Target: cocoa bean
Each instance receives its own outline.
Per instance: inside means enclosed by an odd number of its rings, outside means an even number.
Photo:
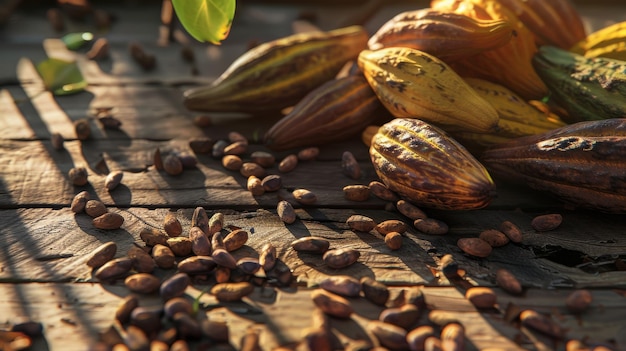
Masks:
[[[165,316],[169,318],[173,318],[177,313],[184,313],[190,315],[193,313],[193,306],[189,299],[182,297],[174,297],[165,302],[164,307],[164,312]]]
[[[211,243],[213,250],[218,249],[224,249],[225,251],[225,247],[223,241],[223,237],[221,232],[220,232],[213,234],[213,236],[211,238]]]
[[[132,259],[125,257],[113,259],[107,262],[99,268],[98,268],[94,274],[95,278],[101,281],[108,281],[116,279],[121,277],[127,274],[131,270],[133,263]]]
[[[197,154],[206,154],[211,153],[213,146],[215,143],[211,138],[207,137],[202,137],[200,138],[195,138],[190,140],[189,142],[189,146],[192,151]]]
[[[177,266],[178,271],[182,273],[186,273],[190,275],[197,274],[207,274],[213,271],[217,267],[217,263],[213,259],[211,256],[191,256],[179,262]]]
[[[98,116],[98,120],[102,126],[106,129],[119,130],[122,124],[122,122],[116,118],[111,115],[107,115],[99,117]]]
[[[177,237],[181,235],[183,231],[182,225],[176,216],[176,212],[168,212],[165,216],[163,222],[163,228],[167,235],[171,237]]]
[[[225,249],[230,252],[234,251],[242,247],[247,241],[249,237],[248,232],[242,229],[235,229],[226,235],[223,240],[224,246]]]
[[[137,42],[131,42],[128,47],[132,58],[137,63],[141,66],[143,70],[148,71],[153,70],[156,65],[156,57],[153,55],[146,52],[141,45]]]
[[[105,204],[98,200],[93,199],[87,201],[84,209],[87,214],[93,218],[98,217],[106,213],[107,213],[107,209],[105,205]]]
[[[231,269],[223,266],[217,266],[215,270],[215,279],[217,283],[226,283],[230,281],[231,275]]]
[[[447,277],[458,277],[458,268],[459,270],[458,264],[454,258],[451,254],[446,254],[441,258],[440,265],[442,273]]]
[[[283,173],[287,173],[293,171],[296,167],[298,164],[298,159],[297,155],[293,154],[290,154],[280,161],[278,168],[279,172]]]
[[[408,344],[411,351],[421,351],[425,350],[425,342],[428,337],[435,336],[435,332],[433,327],[426,325],[422,325],[408,332],[406,339]]]
[[[369,277],[362,277],[360,281],[361,285],[361,289],[365,298],[374,304],[384,306],[389,299],[390,293],[388,287],[384,284]]]
[[[533,229],[539,232],[551,231],[557,228],[561,225],[563,219],[561,214],[554,213],[552,214],[548,214],[535,216],[531,221],[531,225]]]
[[[313,303],[325,313],[331,316],[344,319],[349,318],[354,311],[350,302],[346,299],[338,295],[322,289],[316,289],[311,292],[311,296]]]
[[[75,213],[79,213],[84,211],[87,203],[89,201],[90,197],[89,193],[86,191],[82,191],[77,194],[74,197],[72,201],[70,206],[70,210]]]
[[[291,247],[295,250],[299,252],[304,252],[322,254],[327,251],[330,246],[329,241],[320,237],[310,236],[308,237],[304,237],[296,240],[291,243]]]
[[[344,151],[342,155],[342,161],[341,163],[342,173],[348,177],[355,180],[361,178],[361,170],[360,166],[358,162],[354,156],[350,151]]]
[[[98,38],[93,44],[89,51],[85,54],[88,59],[93,60],[101,60],[107,58],[109,55],[109,41],[105,38]]]
[[[368,200],[370,196],[370,190],[368,186],[364,185],[348,185],[343,187],[344,198],[349,201],[363,202]]]
[[[333,351],[334,349],[332,345],[331,332],[327,329],[320,327],[312,327],[304,330],[303,343],[306,350],[327,351]]]
[[[268,242],[261,249],[259,255],[259,263],[263,268],[265,272],[267,272],[273,269],[276,263],[277,258],[276,247],[272,244]]]
[[[274,192],[279,190],[282,186],[282,179],[280,175],[271,174],[264,177],[261,182],[263,187],[266,192]]]
[[[362,215],[352,215],[346,220],[346,224],[353,230],[363,232],[369,232],[376,227],[376,222],[372,218]]]
[[[397,210],[405,216],[412,220],[423,219],[429,218],[421,209],[414,205],[404,200],[398,200],[396,203]]]
[[[278,202],[277,207],[277,213],[279,217],[284,223],[289,224],[295,222],[296,218],[296,213],[292,205],[288,202],[284,200],[282,200]]]
[[[248,329],[242,337],[241,342],[241,346],[240,351],[262,351],[260,344],[260,337],[258,332]]]
[[[176,266],[176,259],[174,254],[172,250],[167,246],[158,244],[153,247],[152,252],[152,256],[158,267],[164,269],[168,269],[172,268]]]
[[[231,269],[236,269],[237,267],[237,263],[235,259],[227,250],[219,248],[214,250],[211,256],[215,262],[216,263],[220,266],[222,266]]]
[[[301,150],[297,153],[297,157],[299,161],[311,161],[316,159],[319,155],[320,151],[318,147],[309,147]]]
[[[229,144],[223,149],[224,155],[242,155],[246,153],[248,149],[248,143],[245,141],[236,141]]]
[[[114,171],[109,173],[105,179],[104,185],[106,190],[108,191],[112,191],[114,189],[120,184],[124,174],[122,171]]]
[[[97,269],[103,265],[107,262],[114,258],[117,251],[117,244],[112,241],[103,244],[98,247],[93,251],[91,256],[86,263],[89,267]]]
[[[224,225],[224,217],[223,213],[219,212],[215,212],[210,218],[208,224],[208,235],[213,237],[216,233],[218,233],[223,229]]]
[[[249,143],[247,137],[242,134],[242,133],[235,131],[230,131],[227,137],[228,139],[231,143],[240,142],[247,144]]]
[[[191,227],[196,227],[200,229],[204,234],[208,234],[209,220],[209,218],[207,214],[205,209],[200,206],[195,208],[193,213],[192,216],[191,223]]]
[[[317,198],[316,194],[309,190],[305,189],[295,189],[292,193],[295,200],[299,203],[305,205],[311,205],[317,202]]]
[[[411,304],[405,304],[404,306],[398,307],[387,308],[381,312],[378,319],[383,322],[395,325],[404,329],[409,330],[418,320],[421,314],[421,310],[415,305]]]
[[[488,243],[482,239],[478,238],[461,238],[457,241],[457,245],[461,250],[470,255],[482,258],[484,258],[490,255],[492,251],[492,247]]]
[[[427,351],[443,351],[443,346],[440,339],[438,337],[434,336],[430,336],[429,338],[428,336],[424,343],[424,350]]]
[[[323,289],[342,296],[350,297],[354,297],[359,295],[361,291],[361,284],[359,280],[353,277],[345,275],[339,275],[337,276],[330,276],[324,279],[320,282],[319,286]]]
[[[166,173],[170,175],[175,176],[182,174],[183,170],[183,164],[180,159],[180,158],[175,155],[171,154],[168,154],[163,160],[163,169]]]
[[[146,335],[150,335],[158,331],[161,327],[161,320],[158,311],[144,307],[139,306],[132,311],[130,318],[130,324],[142,330]]]
[[[493,289],[486,287],[470,287],[465,293],[465,298],[477,308],[481,309],[494,308],[497,301],[497,296],[493,290]]]
[[[237,268],[241,271],[246,274],[252,275],[256,273],[260,270],[261,266],[258,259],[257,258],[249,257],[243,257],[237,261]]]
[[[189,256],[192,252],[192,241],[187,237],[176,237],[172,238],[168,238],[166,242],[166,246],[167,246],[171,249],[175,256],[182,257]]]
[[[133,295],[128,295],[121,302],[116,309],[115,314],[115,319],[121,323],[125,324],[129,322],[132,311],[139,306],[139,298]]]
[[[203,255],[207,256],[211,255],[212,247],[211,243],[203,230],[200,227],[192,226],[189,232],[189,237],[192,243],[192,252],[196,255]]]
[[[207,115],[199,115],[194,117],[193,121],[194,125],[200,128],[207,128],[213,125],[212,121],[211,116]]]
[[[527,327],[543,333],[547,335],[557,339],[561,339],[564,334],[564,330],[555,322],[550,318],[533,310],[523,310],[520,315],[520,320],[522,324]]]
[[[523,291],[523,287],[519,281],[511,272],[503,268],[501,268],[496,271],[495,279],[498,286],[510,294],[515,295],[520,295]]]
[[[442,349],[445,351],[460,351],[465,350],[465,329],[461,324],[457,323],[450,323],[443,328],[440,335]]]
[[[342,248],[340,249],[335,249],[329,250],[324,253],[322,258],[325,264],[330,267],[335,269],[339,269],[347,267],[353,264],[358,260],[360,256],[360,252],[354,249]]]
[[[184,168],[196,168],[197,166],[198,161],[195,155],[191,154],[190,152],[184,151],[180,151],[176,153],[176,154]]]
[[[77,120],[74,123],[74,127],[77,139],[83,141],[88,140],[91,135],[91,127],[88,119],[84,118]]]
[[[516,243],[521,243],[522,241],[523,236],[522,232],[518,226],[513,223],[509,221],[503,221],[500,225],[499,229],[502,232],[513,242]]]
[[[216,320],[212,319],[204,319],[201,323],[202,330],[204,335],[210,339],[217,342],[225,342],[229,340],[230,335],[228,326],[226,322]]]
[[[145,250],[136,246],[132,246],[127,252],[127,256],[133,260],[133,269],[140,273],[149,273],[153,272],[156,267],[154,260]]]
[[[401,234],[397,232],[390,232],[385,235],[384,240],[385,243],[388,248],[392,250],[399,250],[402,246],[403,239]]]
[[[377,338],[381,345],[393,350],[403,350],[408,349],[408,344],[406,338],[407,333],[405,329],[392,324],[374,320],[367,322],[367,330]]]
[[[400,292],[391,302],[391,306],[395,307],[399,307],[406,304],[412,304],[422,308],[425,306],[425,300],[423,292],[421,286],[415,286],[408,288],[403,288]]]
[[[382,235],[385,235],[392,232],[396,232],[401,234],[407,231],[407,224],[400,220],[391,219],[393,220],[386,220],[381,222],[376,225],[374,229]]]
[[[159,291],[161,298],[165,301],[175,297],[179,297],[183,295],[188,286],[190,285],[191,281],[189,277],[186,273],[176,273],[176,274],[162,282]]]
[[[212,157],[217,158],[223,158],[224,155],[225,157],[225,151],[224,153],[225,148],[229,145],[229,142],[225,140],[218,140],[213,146],[211,153]]]
[[[155,292],[159,289],[161,282],[159,278],[151,274],[147,273],[139,273],[128,276],[125,280],[124,283],[127,288],[131,291],[136,293],[145,294],[150,294]]]
[[[508,244],[510,240],[505,234],[498,230],[492,229],[481,231],[478,237],[484,240],[490,245],[495,248],[496,247],[500,247]]]
[[[259,196],[264,194],[265,192],[261,179],[253,175],[252,175],[248,177],[246,186],[248,191],[254,196]]]
[[[59,133],[57,132],[55,132],[51,134],[51,144],[55,150],[63,150],[64,148],[64,140],[63,136]]]
[[[70,169],[68,173],[69,179],[72,184],[76,186],[83,186],[87,184],[88,182],[88,173],[86,168],[84,167],[75,167]]]
[[[40,322],[34,321],[29,318],[30,317],[22,316],[17,318],[13,318],[12,321],[10,331],[13,332],[23,333],[29,337],[34,338],[39,337],[43,335],[43,324]]]
[[[371,181],[368,185],[372,194],[377,197],[383,200],[396,203],[399,199],[398,195],[389,189],[384,183],[377,181]]]
[[[264,177],[265,177],[266,173],[265,169],[261,166],[253,162],[244,162],[241,166],[239,170],[240,174],[244,177],[247,178],[251,176],[254,176],[260,179]]]
[[[164,170],[164,166],[162,156],[159,148],[156,148],[156,149],[153,156],[153,162],[156,170]]]
[[[238,301],[252,293],[254,290],[254,286],[248,282],[240,282],[238,283],[223,283],[217,284],[211,288],[210,293],[215,296],[218,301],[225,302]]]
[[[106,230],[112,230],[120,228],[124,222],[124,217],[117,213],[109,212],[97,217],[92,220],[92,225],[96,228]]]
[[[276,159],[275,161],[275,156],[270,153],[263,151],[255,151],[250,154],[250,158],[252,161],[265,168],[268,168],[274,166]]]
[[[432,218],[423,218],[414,220],[413,224],[416,229],[425,234],[432,235],[442,235],[447,234],[449,229],[448,225],[444,222],[440,220]]]
[[[565,301],[565,305],[570,312],[577,314],[581,313],[587,310],[591,304],[593,300],[592,293],[588,290],[584,289],[580,289],[572,292],[568,295]]]
[[[183,340],[198,339],[202,337],[202,329],[199,321],[187,313],[179,312],[173,316],[172,320],[178,332],[179,337]]]
[[[154,228],[145,227],[141,230],[140,235],[141,240],[148,246],[153,246],[157,244],[167,245],[167,240],[168,242],[169,237],[166,233]]]

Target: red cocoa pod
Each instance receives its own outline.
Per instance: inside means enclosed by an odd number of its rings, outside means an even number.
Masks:
[[[485,241],[479,238],[461,238],[457,241],[457,245],[461,250],[470,255],[482,258],[484,258],[490,255],[492,251],[491,245]]]

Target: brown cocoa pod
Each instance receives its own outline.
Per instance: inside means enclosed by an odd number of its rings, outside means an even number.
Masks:
[[[375,230],[382,235],[385,235],[392,232],[396,232],[401,234],[406,232],[408,226],[404,221],[398,220],[393,219],[391,220],[386,220],[379,223],[375,226]]]
[[[520,315],[520,320],[522,324],[527,327],[543,333],[547,335],[557,339],[561,339],[564,334],[564,330],[555,322],[549,317],[539,313],[533,310],[523,310]]]
[[[311,161],[316,159],[319,155],[320,151],[318,147],[308,147],[301,150],[297,153],[297,157],[299,161]]]
[[[83,118],[74,122],[74,127],[77,139],[83,141],[88,139],[91,135],[91,127],[88,119],[84,118]]]
[[[215,143],[211,138],[206,137],[202,137],[200,138],[195,138],[190,140],[189,142],[189,146],[194,153],[199,154],[207,154],[211,152],[212,148]]]
[[[237,155],[224,155],[222,159],[222,166],[227,169],[233,171],[239,171],[241,168],[243,164],[243,160]]]
[[[111,191],[117,187],[120,184],[124,174],[123,172],[118,170],[119,171],[114,171],[109,173],[106,177],[105,179],[104,186],[107,191]]]
[[[311,297],[314,304],[324,312],[324,313],[334,317],[345,319],[350,317],[354,310],[350,302],[345,298],[338,295],[322,289],[316,289],[311,292]]]
[[[84,211],[86,206],[86,203],[90,200],[90,196],[88,192],[86,191],[82,191],[77,194],[74,197],[72,201],[70,206],[70,210],[75,213],[79,213]]]
[[[450,323],[445,326],[442,330],[440,336],[442,349],[445,351],[460,351],[465,350],[465,330],[463,326],[459,323]]]
[[[583,312],[587,310],[591,304],[593,300],[592,294],[589,290],[583,289],[579,289],[570,293],[565,300],[565,304],[568,310],[572,313],[578,314]]]
[[[484,240],[490,245],[495,248],[496,247],[500,247],[508,244],[510,240],[505,234],[498,230],[492,229],[488,229],[481,232],[478,237]]]
[[[191,256],[181,261],[177,264],[177,268],[179,272],[186,273],[190,275],[199,274],[207,274],[213,271],[217,267],[217,263],[213,259],[211,256]]]
[[[166,233],[154,228],[145,227],[141,230],[140,235],[141,240],[148,246],[153,246],[157,244],[167,245],[167,240],[168,242],[169,237]]]
[[[133,310],[139,306],[139,300],[136,296],[132,295],[128,295],[121,302],[116,309],[115,314],[115,319],[121,323],[126,324],[130,320],[130,316]]]
[[[344,196],[347,200],[352,201],[360,202],[367,201],[370,196],[370,190],[368,186],[364,185],[360,185],[348,185],[343,187]]]
[[[426,325],[422,325],[408,332],[406,337],[409,348],[412,351],[421,351],[425,350],[425,342],[428,337],[435,336],[435,331],[432,326]]]
[[[249,237],[248,232],[242,229],[235,229],[226,235],[223,240],[224,246],[225,249],[230,252],[234,251],[242,247],[247,241]]]
[[[127,257],[123,257],[119,258],[113,259],[107,262],[99,268],[98,268],[94,274],[95,278],[101,281],[107,281],[116,279],[122,277],[128,273],[131,269],[133,264],[133,260]]]
[[[164,313],[166,317],[171,318],[178,313],[184,313],[190,315],[193,313],[193,306],[189,299],[182,297],[175,297],[165,302],[164,307]]]
[[[261,179],[253,175],[252,175],[248,177],[246,185],[247,190],[254,196],[259,196],[264,194],[265,193],[265,189],[263,187]]]
[[[198,227],[192,226],[189,232],[189,237],[192,243],[192,252],[196,255],[201,255],[210,256],[212,251],[212,247],[211,243],[203,230]]]
[[[214,285],[209,292],[219,301],[224,302],[239,301],[244,297],[250,295],[254,291],[254,287],[251,283],[247,282],[241,282],[237,283],[222,283]]]
[[[406,304],[399,307],[394,307],[383,310],[380,314],[378,319],[383,322],[392,324],[400,327],[408,331],[418,320],[421,314],[421,310],[415,305],[411,304]]]
[[[246,178],[251,177],[249,176],[254,176],[260,179],[262,179],[266,174],[266,170],[261,166],[253,162],[244,162],[240,168],[239,171],[242,176]]]
[[[124,217],[117,213],[109,212],[95,218],[93,218],[92,223],[95,228],[106,230],[112,230],[120,228],[124,222]]]
[[[222,266],[231,269],[235,269],[237,268],[237,264],[236,260],[229,252],[224,249],[219,248],[214,250],[211,256],[216,263],[220,266]]]
[[[252,161],[265,168],[268,168],[274,166],[276,160],[274,155],[268,152],[262,151],[255,151],[250,154],[250,158]]]
[[[521,284],[517,278],[508,270],[503,268],[501,268],[496,271],[495,279],[498,286],[510,294],[515,295],[519,295],[523,292],[523,288]]]
[[[176,212],[168,212],[165,216],[163,222],[163,228],[167,235],[171,237],[177,237],[181,235],[183,231],[182,225],[176,216]]]
[[[278,168],[281,173],[287,173],[292,171],[297,167],[298,163],[298,158],[296,154],[290,154],[280,161]]]
[[[561,214],[556,213],[548,214],[535,216],[531,221],[531,225],[533,229],[539,232],[551,231],[557,228],[561,225],[563,219]]]
[[[182,174],[183,170],[183,164],[178,156],[172,154],[168,154],[163,160],[163,169],[166,173],[170,175],[175,176]]]
[[[344,151],[342,155],[342,159],[341,163],[342,173],[348,177],[355,180],[361,178],[361,169],[359,164],[354,155],[349,151]]]
[[[209,219],[208,224],[208,235],[214,238],[214,234],[219,233],[224,227],[224,217],[223,213],[219,212],[215,212]]]
[[[87,184],[88,182],[88,173],[86,168],[84,167],[74,167],[69,170],[68,175],[70,181],[73,185],[78,186],[83,186]]]
[[[354,249],[342,248],[340,249],[335,249],[329,250],[324,253],[322,258],[325,264],[330,267],[335,269],[339,269],[347,267],[353,264],[358,260],[360,256],[360,252]]]
[[[363,232],[369,232],[373,230],[376,226],[376,222],[372,218],[362,215],[352,215],[346,220],[346,224],[353,230]]]
[[[248,145],[247,141],[235,141],[228,145],[224,148],[224,155],[242,155],[246,153],[248,149]]]
[[[383,200],[388,201],[395,203],[399,200],[398,195],[393,192],[383,183],[379,181],[371,181],[368,185],[372,194],[377,197]]]
[[[457,245],[461,250],[470,255],[482,258],[484,258],[490,255],[492,251],[492,247],[485,241],[479,238],[461,238],[457,241]]]
[[[354,297],[359,295],[361,291],[361,284],[359,280],[353,277],[345,275],[340,275],[336,276],[330,276],[323,279],[319,284],[320,288],[342,296],[350,297]]]
[[[93,218],[98,217],[108,212],[105,204],[102,202],[98,200],[92,199],[93,200],[88,200],[86,204],[84,209],[87,214]]]
[[[277,207],[277,213],[279,217],[284,223],[289,224],[295,222],[296,218],[297,218],[296,213],[292,205],[288,202],[284,200],[282,200],[278,202]]]
[[[207,214],[205,209],[200,206],[195,208],[193,213],[192,216],[191,223],[191,227],[198,227],[204,234],[208,234],[209,218]]]
[[[291,247],[295,250],[299,252],[304,252],[321,254],[327,251],[330,246],[330,242],[325,239],[320,237],[311,236],[307,236],[296,240],[291,243]]]
[[[385,235],[384,240],[385,243],[388,248],[392,250],[399,250],[402,246],[403,239],[401,234],[397,232],[390,232]]]
[[[477,308],[481,309],[494,308],[497,301],[497,296],[492,288],[485,287],[470,287],[465,293],[465,298],[470,302]]]
[[[176,237],[172,238],[167,238],[166,245],[171,249],[175,256],[182,257],[186,257],[192,253],[192,241],[187,237]]]
[[[392,324],[376,320],[372,320],[367,323],[366,329],[376,337],[382,346],[392,350],[404,350],[408,349],[408,344],[406,338],[407,333],[405,329]]]
[[[97,269],[103,265],[107,262],[114,258],[117,251],[117,244],[112,241],[103,244],[98,247],[92,252],[91,256],[86,263],[89,267]]]
[[[316,194],[309,190],[305,189],[295,189],[292,193],[295,200],[299,203],[305,205],[311,205],[317,202],[317,198]]]
[[[124,282],[125,286],[131,291],[136,293],[145,294],[150,294],[155,292],[159,289],[161,282],[159,278],[151,274],[147,273],[137,273],[127,277]]]
[[[174,254],[172,250],[168,246],[157,244],[152,249],[152,256],[155,262],[159,268],[166,269],[174,268],[176,265],[176,259]]]
[[[513,242],[516,243],[521,243],[522,241],[523,236],[522,232],[518,226],[513,223],[509,221],[503,221],[500,225],[499,229],[502,232]]]
[[[384,284],[373,279],[369,277],[362,277],[360,281],[361,285],[361,289],[365,298],[374,304],[384,306],[387,302],[389,298],[390,294],[388,287]]]
[[[271,174],[264,177],[261,182],[263,187],[266,192],[274,192],[279,190],[282,186],[282,179],[280,175]]]
[[[161,283],[159,291],[161,298],[165,301],[175,297],[179,297],[183,295],[188,286],[190,285],[191,281],[189,277],[186,273],[177,273]]]
[[[405,200],[398,200],[396,203],[397,210],[405,216],[412,220],[425,219],[429,217],[418,207]]]
[[[425,218],[419,219],[414,220],[413,224],[416,229],[425,234],[432,235],[442,235],[447,234],[449,229],[448,225],[444,222],[440,220],[432,218]]]
[[[267,272],[273,269],[276,263],[277,257],[276,247],[272,244],[268,242],[261,249],[259,255],[259,263],[263,268],[265,272]]]

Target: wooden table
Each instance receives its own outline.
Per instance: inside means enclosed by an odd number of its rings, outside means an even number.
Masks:
[[[86,60],[84,51],[68,51],[44,19],[45,7],[20,8],[0,33],[0,165],[0,303],[6,327],[23,317],[43,323],[44,336],[35,340],[34,350],[86,350],[113,324],[115,308],[129,292],[121,282],[101,285],[85,263],[91,252],[103,242],[116,241],[120,257],[135,244],[144,245],[138,234],[146,227],[161,229],[166,212],[175,211],[187,234],[193,210],[201,205],[210,215],[222,211],[228,225],[244,228],[251,234],[245,247],[233,253],[237,257],[253,255],[268,241],[277,246],[279,258],[292,269],[296,282],[288,288],[260,287],[242,302],[218,304],[210,294],[201,297],[209,317],[229,322],[231,348],[239,348],[242,335],[249,327],[259,331],[264,349],[296,344],[312,321],[311,290],[328,275],[370,276],[392,287],[392,297],[413,286],[421,286],[428,309],[460,322],[466,327],[467,349],[564,349],[564,344],[522,327],[510,315],[512,306],[548,313],[567,331],[565,340],[575,338],[626,350],[626,273],[621,262],[626,258],[625,216],[570,210],[544,194],[498,182],[499,197],[486,209],[475,211],[439,211],[424,209],[430,217],[441,219],[450,226],[450,232],[442,236],[425,235],[410,226],[400,250],[390,251],[379,234],[351,232],[345,220],[353,214],[367,215],[379,222],[390,218],[411,222],[375,196],[364,202],[346,201],[341,188],[350,184],[367,184],[376,178],[365,147],[357,137],[341,143],[320,146],[320,156],[314,161],[300,163],[295,171],[281,175],[284,189],[307,188],[319,196],[316,205],[297,208],[297,222],[287,225],[276,216],[277,193],[252,196],[245,188],[245,180],[239,173],[227,170],[211,155],[197,154],[198,166],[173,177],[153,167],[154,150],[189,151],[188,140],[200,137],[224,140],[230,131],[239,131],[251,140],[251,150],[266,150],[259,138],[280,116],[253,117],[213,114],[213,126],[201,129],[192,122],[199,114],[184,109],[181,93],[189,87],[213,80],[253,41],[269,40],[291,33],[293,20],[304,10],[317,14],[319,28],[330,29],[355,13],[355,5],[336,6],[247,3],[240,6],[232,32],[221,47],[193,43],[199,75],[191,75],[191,66],[180,58],[181,44],[157,45],[160,6],[134,2],[106,8],[119,17],[108,32],[96,34],[107,37],[111,44],[111,59],[99,62]],[[75,59],[89,83],[86,92],[58,98],[44,91],[33,65],[48,56]],[[458,238],[475,236],[482,230],[496,228],[506,219],[515,223],[523,230],[523,242],[495,249],[488,258],[479,259],[463,254],[456,245]],[[311,235],[329,239],[332,248],[353,248],[362,252],[358,263],[339,271],[325,266],[318,255],[296,253],[289,245],[294,239]],[[121,229],[109,231],[94,229],[87,214],[74,214],[68,208],[73,196],[84,189],[126,219]],[[356,313],[348,320],[331,319],[331,325],[341,341],[369,337],[364,328],[369,319],[376,319],[383,308],[360,298],[352,298]],[[620,3],[605,6],[577,3],[590,29],[626,19],[626,7]],[[499,297],[496,310],[478,310],[464,298],[464,290],[474,285],[492,286]],[[595,301],[581,317],[567,312],[563,300],[576,288],[590,288]],[[527,288],[523,296],[512,296],[495,287],[494,274],[499,267],[512,271]],[[158,57],[155,71],[145,72],[131,59],[126,46],[133,39]],[[529,226],[533,216],[548,213],[562,213],[565,222],[556,230],[538,234]],[[417,6],[405,2],[385,6],[364,25],[372,32],[394,14]],[[356,156],[363,171],[361,179],[352,180],[341,173],[341,154],[349,150]],[[451,253],[465,273],[463,279],[449,280],[438,271],[442,255]],[[96,109],[108,108],[123,124],[120,130],[105,129],[93,116]],[[71,185],[67,171],[80,165],[89,168],[89,184],[81,188]],[[76,140],[73,122],[88,117],[93,133],[87,141]],[[102,186],[108,171],[124,170],[122,185],[109,193]],[[56,131],[65,137],[64,150],[54,150],[49,137]],[[68,31],[95,30],[90,22],[68,24]],[[161,300],[156,296],[141,296],[141,306],[159,306]],[[193,299],[207,286],[195,285],[186,292]],[[173,270],[160,270],[156,273],[164,278],[173,275]],[[278,159],[298,150],[274,153]],[[426,311],[419,323],[429,323]],[[278,173],[275,166],[267,172]]]

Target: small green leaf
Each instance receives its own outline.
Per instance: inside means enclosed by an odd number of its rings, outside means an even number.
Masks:
[[[54,58],[50,58],[37,64],[36,68],[39,74],[42,78],[46,89],[57,95],[66,95],[79,92],[85,89],[87,85],[80,70],[75,62],[67,61]]]
[[[209,42],[217,45],[228,36],[231,26],[235,11],[236,4],[236,0],[172,0],[173,6],[180,21],[189,34],[197,40],[201,42]]]
[[[61,39],[69,50],[77,50],[83,46],[87,43],[92,41],[94,37],[93,33],[87,32],[82,32],[78,33],[70,33],[62,37]]]

